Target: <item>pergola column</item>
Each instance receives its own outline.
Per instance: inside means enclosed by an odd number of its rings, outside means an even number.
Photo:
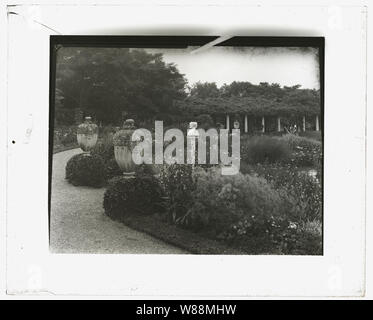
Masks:
[[[248,119],[247,115],[245,115],[244,120],[244,132],[247,133],[248,131]]]
[[[320,116],[316,115],[316,131],[319,131],[319,117]]]
[[[262,120],[262,132],[265,133],[265,118],[263,115]]]
[[[303,132],[307,131],[306,130],[306,120],[304,115],[302,119],[303,128]]]
[[[229,131],[230,127],[230,123],[229,114],[227,114],[226,117],[226,129],[228,129]]]
[[[281,130],[281,119],[278,115],[277,120],[277,131],[280,132]]]

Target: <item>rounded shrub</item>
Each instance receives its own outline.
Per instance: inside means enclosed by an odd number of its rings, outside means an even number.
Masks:
[[[152,165],[150,164],[140,164],[142,165],[137,165],[135,168],[135,174],[138,176],[153,176],[155,173]]]
[[[193,228],[200,227],[204,227],[216,232],[217,234],[230,228],[232,224],[236,223],[245,217],[256,220],[256,226],[262,221],[266,221],[269,217],[278,215],[282,213],[283,203],[280,196],[265,179],[239,173],[235,175],[222,175],[219,169],[211,169],[209,170],[197,170],[193,173],[196,180],[196,188],[192,191],[193,202],[188,211],[185,220],[186,224]]]
[[[105,214],[114,219],[120,219],[126,216],[135,215],[147,215],[159,212],[162,208],[162,191],[157,179],[151,175],[136,175],[133,177],[128,177],[122,176],[116,177],[109,181],[109,185],[104,195],[104,200],[103,205],[105,212]]]
[[[72,184],[76,186],[85,186],[100,187],[104,185],[105,181],[105,169],[104,164],[101,158],[97,156],[84,153],[73,156],[67,163],[66,168],[66,179]]]

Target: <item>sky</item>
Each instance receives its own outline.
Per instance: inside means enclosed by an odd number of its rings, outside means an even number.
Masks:
[[[266,48],[262,47],[213,47],[203,51],[193,53],[196,47],[189,47],[186,49],[147,49],[148,52],[157,53],[163,53],[165,63],[175,63],[181,73],[183,73],[188,81],[189,85],[199,81],[204,82],[216,82],[218,88],[225,83],[229,84],[234,81],[247,81],[253,84],[259,84],[260,82],[277,83],[283,86],[291,86],[299,84],[304,88],[319,89],[319,67],[317,49],[313,48],[291,48],[283,47],[279,48],[273,47]]]

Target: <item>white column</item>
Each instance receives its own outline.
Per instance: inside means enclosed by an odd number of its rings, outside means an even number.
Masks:
[[[316,117],[316,131],[319,131],[319,118],[317,114]]]
[[[277,127],[279,133],[281,130],[281,118],[279,117],[277,117]]]
[[[265,118],[263,115],[262,120],[262,131],[264,134],[265,130]]]
[[[230,127],[230,121],[228,113],[226,116],[226,129],[228,129],[229,131]]]
[[[245,115],[244,120],[244,132],[247,133],[248,131],[248,119],[247,115]]]
[[[303,132],[307,131],[306,130],[306,123],[305,116],[303,116],[302,122],[303,120],[302,124],[303,122]]]

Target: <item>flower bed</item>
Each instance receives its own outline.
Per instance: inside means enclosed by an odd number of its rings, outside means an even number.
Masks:
[[[77,141],[76,130],[76,126],[62,126],[64,127],[59,127],[54,129],[53,145],[53,149],[54,153],[57,151],[69,150],[67,149],[74,147],[78,147]]]
[[[139,167],[136,176],[141,187],[127,186],[122,177],[117,178],[116,187],[108,187],[116,191],[111,194],[127,204],[116,206],[112,196],[105,196],[105,208],[119,208],[126,207],[126,213],[116,210],[114,215],[109,215],[135,228],[196,253],[207,252],[221,253],[222,247],[235,251],[251,254],[279,254],[318,255],[322,254],[322,214],[321,143],[315,140],[297,136],[288,135],[281,137],[270,137],[260,138],[247,149],[256,150],[263,155],[254,161],[245,161],[248,157],[241,161],[241,173],[230,176],[223,176],[219,167],[195,166],[194,170],[190,165],[163,165],[156,178],[152,166]],[[112,139],[98,144],[92,152],[105,160],[106,166],[115,164]],[[151,198],[152,191],[158,183],[163,190],[157,192],[157,205],[143,215],[138,213],[136,207],[142,202]],[[306,164],[317,171],[316,177],[308,175],[304,168]],[[149,185],[149,195],[147,195],[145,185]],[[271,154],[274,149],[271,160],[265,154]],[[301,155],[299,148],[303,150]]]
[[[222,176],[219,170],[215,168],[205,169],[196,167],[193,172],[190,167],[173,165],[165,167],[161,170],[160,181],[166,195],[165,202],[158,209],[148,213],[146,220],[147,227],[142,227],[145,231],[168,242],[180,245],[180,241],[186,242],[182,247],[193,247],[192,243],[207,241],[202,251],[206,252],[206,244],[212,245],[211,252],[218,252],[219,245],[250,254],[305,254],[309,255],[322,254],[322,232],[320,212],[309,212],[310,208],[317,210],[321,208],[321,197],[310,200],[308,192],[315,192],[311,186],[316,187],[309,181],[305,182],[298,177],[298,184],[293,185],[290,178],[287,183],[277,184],[267,176],[268,180],[264,178],[264,174],[257,175],[241,174],[230,176]],[[136,214],[136,210],[131,210],[132,214],[121,215],[121,221],[140,230],[144,219],[143,214]],[[124,188],[121,193],[125,199],[132,197],[128,188]],[[179,233],[183,234],[187,231],[188,237],[174,235]],[[137,190],[139,199],[143,196],[141,190]],[[169,228],[173,229],[173,233],[168,233]],[[276,181],[280,181],[280,176],[276,177]],[[294,192],[289,192],[289,185]],[[157,227],[150,227],[153,222]],[[106,198],[106,206],[110,199]],[[317,193],[322,189],[316,189]]]
[[[292,165],[300,167],[317,166],[321,165],[322,159],[322,143],[319,141],[310,138],[298,136],[296,135],[288,134],[281,137],[280,140],[287,143],[292,150],[292,154],[290,162]]]
[[[172,222],[181,227],[192,230],[209,238],[216,239],[252,254],[322,254],[321,237],[308,232],[300,227],[308,223],[310,218],[317,222],[320,217],[319,213],[321,198],[316,196],[310,199],[309,195],[321,195],[311,188],[316,186],[309,182],[295,184],[291,187],[298,192],[290,192],[284,188],[276,187],[264,178],[241,174],[230,176],[222,176],[218,170],[212,169],[206,170],[198,169],[193,174],[193,187],[180,189],[187,197],[180,197],[180,204],[174,204],[171,208],[173,217],[178,217]],[[307,237],[318,244],[308,248],[304,241]],[[174,186],[171,193],[177,192]],[[175,212],[175,208],[183,208],[180,210]],[[289,181],[287,187],[293,183]],[[316,213],[310,211],[315,208]],[[187,203],[184,199],[190,199]]]

